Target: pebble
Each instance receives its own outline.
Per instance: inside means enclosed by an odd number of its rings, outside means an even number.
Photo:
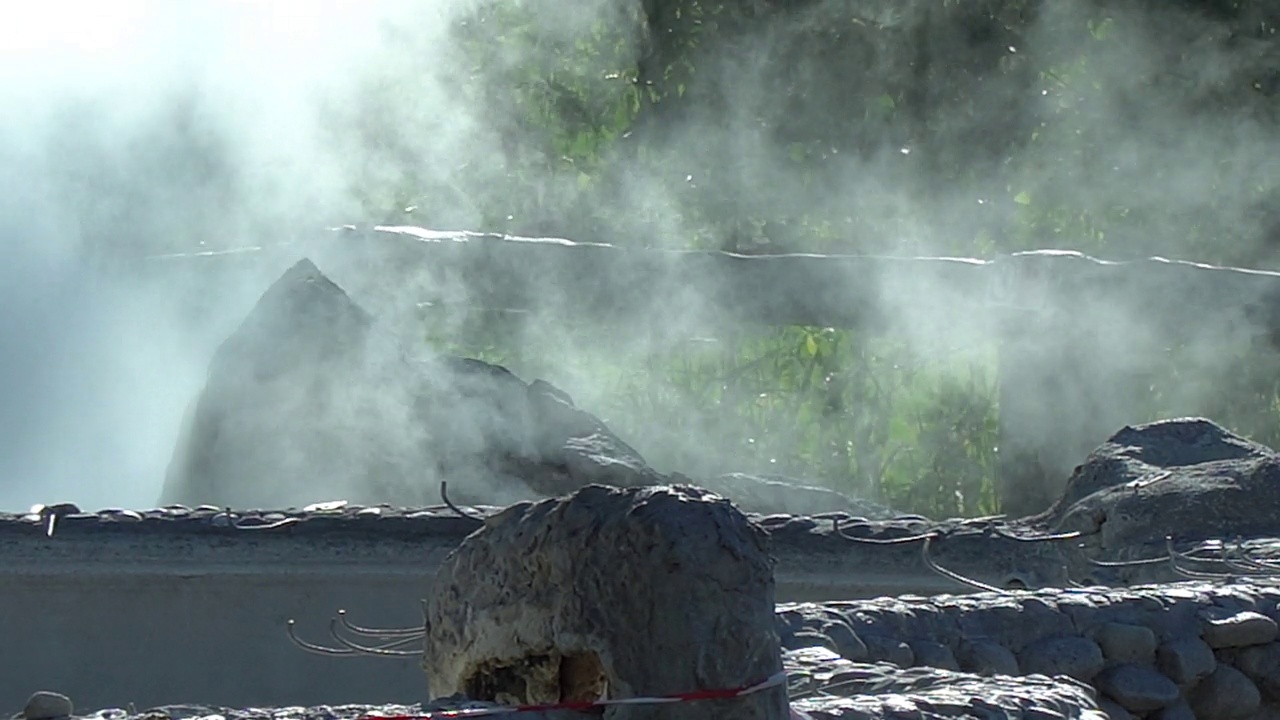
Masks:
[[[73,713],[73,704],[69,697],[59,693],[48,691],[38,691],[30,696],[20,716],[25,720],[56,720],[70,717]]]
[[[867,635],[863,639],[872,660],[888,662],[902,668],[907,668],[915,665],[915,656],[910,646],[905,641],[881,636]]]
[[[1105,659],[1110,662],[1120,663],[1153,664],[1157,647],[1157,639],[1154,632],[1145,626],[1116,622],[1107,622],[1098,627],[1092,634],[1093,639],[1099,646]]]
[[[1011,651],[996,642],[987,640],[976,640],[962,644],[957,660],[962,670],[980,675],[1004,675],[1015,676],[1021,674],[1017,659]]]
[[[955,671],[960,671],[960,666],[950,647],[941,643],[927,640],[916,640],[908,643],[913,654],[916,665]]]
[[[1065,675],[1088,682],[1106,666],[1102,651],[1097,642],[1081,637],[1066,636],[1045,639],[1029,645],[1019,656],[1019,665],[1025,673],[1037,673],[1050,676]]]
[[[1238,651],[1235,657],[1235,665],[1257,684],[1265,695],[1274,701],[1280,701],[1280,642],[1274,642],[1264,645],[1245,648]]]
[[[1217,649],[1266,644],[1275,640],[1280,632],[1280,628],[1273,619],[1254,611],[1242,611],[1223,616],[1219,616],[1214,613],[1206,613],[1202,619],[1204,623],[1202,636],[1211,648]]]
[[[1096,684],[1099,690],[1104,693],[1126,709],[1136,713],[1143,713],[1166,707],[1178,701],[1180,697],[1180,691],[1177,685],[1150,666],[1127,664],[1121,664],[1105,669],[1096,677]]]
[[[867,660],[870,655],[867,646],[859,636],[845,622],[826,622],[821,629],[821,633],[832,640],[837,653],[845,659],[852,661],[859,662]]]
[[[1204,640],[1192,636],[1163,643],[1157,650],[1157,667],[1179,685],[1193,685],[1213,672],[1217,665],[1217,661],[1212,650]]]
[[[1261,695],[1257,687],[1245,674],[1226,664],[1219,664],[1214,672],[1210,675],[1193,690],[1189,698],[1192,708],[1198,717],[1216,720],[1229,720],[1252,717],[1261,706]]]

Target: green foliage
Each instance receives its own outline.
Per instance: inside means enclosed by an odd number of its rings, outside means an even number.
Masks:
[[[544,8],[529,2],[484,3],[459,24],[459,51],[474,71],[465,81],[472,99],[515,122],[505,130],[520,139],[485,206],[491,230],[522,231],[549,217],[591,217],[590,225],[555,225],[558,231],[601,232],[591,240],[683,247],[909,254],[918,250],[904,232],[920,207],[894,208],[878,196],[763,207],[716,164],[664,151],[662,128],[723,107],[726,88],[710,78],[734,70],[716,61],[758,44],[762,50],[762,142],[777,149],[774,183],[820,197],[851,157],[863,157],[922,197],[956,186],[971,187],[985,214],[930,246],[930,251],[979,256],[1056,246],[1117,259],[1153,253],[1207,261],[1244,262],[1257,259],[1235,251],[1248,230],[1213,221],[1215,211],[1276,197],[1276,174],[1255,172],[1243,198],[1233,194],[1241,168],[1220,164],[1195,177],[1211,200],[1179,213],[1134,193],[1105,197],[1080,192],[1101,172],[1123,173],[1119,138],[1098,116],[1137,86],[1178,82],[1180,70],[1153,65],[1139,78],[1117,73],[1108,65],[1143,35],[1133,16],[1112,15],[1100,6],[1068,26],[1054,48],[1028,47],[1027,26],[1047,5],[1029,0],[924,3],[905,13],[866,18],[844,3],[742,3],[673,0],[645,3],[645,12],[597,17],[574,33],[546,28]],[[987,514],[1000,510],[993,484],[998,438],[994,348],[925,356],[901,339],[822,328],[719,328],[709,337],[670,337],[636,352],[609,327],[533,328],[511,317],[435,318],[430,340],[578,390],[576,400],[598,414],[660,467],[690,473],[737,470],[790,474],[931,516]],[[1212,408],[1183,408],[1173,388],[1187,381],[1187,349],[1170,348],[1147,408],[1135,408],[1134,422],[1178,412],[1208,412],[1248,434],[1280,445],[1280,373],[1241,361],[1230,377],[1240,387]],[[618,203],[608,188],[620,175],[662,178],[677,189],[669,206]],[[798,16],[802,31],[770,35],[770,29]],[[653,234],[674,213],[681,218],[675,233]],[[990,77],[1012,90],[993,94]],[[1007,103],[1009,112],[993,112],[988,103]],[[1020,112],[1034,94],[1034,112]]]

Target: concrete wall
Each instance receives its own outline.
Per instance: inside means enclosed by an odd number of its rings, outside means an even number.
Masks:
[[[330,646],[326,624],[336,608],[347,608],[353,621],[369,625],[418,625],[422,619],[413,598],[422,594],[424,578],[400,572],[356,574],[315,572],[160,573],[138,570],[6,576],[0,596],[0,633],[9,651],[0,654],[0,714],[20,707],[32,690],[51,689],[66,693],[83,709],[189,703],[246,706],[372,702],[415,702],[428,699],[423,675],[414,659],[326,658],[303,652],[287,640],[285,620],[296,617],[300,635]]]
[[[420,602],[440,561],[456,544],[459,538],[404,535],[387,537],[297,536],[250,532],[219,536],[182,533],[66,532],[47,539],[37,528],[6,528],[0,537],[0,716],[19,710],[30,693],[42,688],[69,694],[82,711],[113,707],[192,703],[241,707],[362,703],[419,702],[430,698],[416,658],[334,658],[309,655],[286,638],[286,620],[295,617],[300,636],[330,646],[327,623],[341,607],[356,624],[381,627],[421,625]],[[853,555],[814,553],[783,547],[777,551],[778,601],[806,601],[958,591],[956,586],[934,575],[872,569]]]

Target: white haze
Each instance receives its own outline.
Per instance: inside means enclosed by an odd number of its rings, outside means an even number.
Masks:
[[[120,257],[270,243],[329,224],[365,221],[362,186],[373,192],[413,175],[453,197],[422,223],[441,229],[492,229],[470,191],[504,161],[498,147],[508,124],[460,96],[449,74],[468,72],[448,38],[447,24],[466,1],[352,0],[111,0],[94,4],[46,1],[6,10],[0,24],[0,382],[0,509],[68,499],[87,507],[153,505],[185,410],[202,383],[213,347],[233,329],[283,264],[208,289],[192,279],[121,266]],[[1160,240],[1188,216],[1212,211],[1260,244],[1266,228],[1251,226],[1247,192],[1279,154],[1274,129],[1193,119],[1157,91],[1134,87],[1093,99],[1089,128],[1094,142],[1114,149],[1105,161],[1035,156],[1012,158],[1031,194],[1052,194],[1093,210],[1121,201],[1153,217],[1150,232],[1126,246],[1132,255],[1161,254]],[[874,232],[891,233],[894,250],[929,253],[947,236],[985,221],[979,201],[1008,190],[992,186],[958,187],[920,197],[897,146],[868,161],[849,161],[836,186],[803,190],[790,183],[754,119],[777,110],[752,79],[762,66],[704,57],[699,71],[727,81],[731,113],[707,117],[694,113],[670,133],[670,154],[708,160],[739,186],[746,207],[758,202],[780,209],[855,207]],[[684,177],[655,177],[636,172],[620,181],[627,203],[653,209],[653,234],[677,237],[684,224],[676,197]],[[548,4],[540,31],[563,38],[617,14],[624,1]],[[1153,63],[1169,48],[1154,23],[1104,58],[1119,74]],[[1058,28],[1084,21],[1077,2],[1060,1],[1050,6],[1029,40],[1049,48],[1065,36]],[[1239,167],[1240,187],[1214,188],[1210,199],[1198,179],[1222,161]],[[1188,48],[1203,55],[1206,83],[1236,61],[1213,47]],[[366,137],[333,132],[334,118],[357,119],[380,138],[375,148]],[[795,20],[796,34],[841,2],[831,0]],[[317,261],[340,284],[355,279],[360,269]],[[1004,89],[987,84],[974,102],[998,104]],[[589,410],[593,389],[569,386],[567,390]],[[379,26],[396,28],[410,40],[388,45]],[[1061,167],[1075,162],[1072,182],[1063,184]],[[1046,238],[1033,246],[1059,247],[1062,238]],[[507,64],[535,59],[509,52]],[[566,187],[548,179],[551,190],[572,194]]]

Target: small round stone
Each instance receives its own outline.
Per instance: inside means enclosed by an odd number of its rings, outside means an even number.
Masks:
[[[1189,698],[1192,707],[1198,717],[1209,718],[1216,720],[1229,720],[1236,718],[1254,717],[1261,705],[1261,694],[1257,687],[1246,675],[1226,664],[1219,664],[1213,673],[1197,686]]]
[[[1115,663],[1152,664],[1156,657],[1157,639],[1153,631],[1145,626],[1116,622],[1107,622],[1098,627],[1092,634],[1094,641],[1098,643],[1106,660]]]
[[[1203,638],[1210,647],[1216,649],[1265,644],[1275,640],[1280,633],[1280,626],[1271,618],[1254,611],[1243,611],[1227,615],[1208,614],[1204,619]]]
[[[25,720],[56,720],[70,717],[73,713],[73,705],[71,699],[59,693],[48,691],[37,691],[28,700],[20,716]]]
[[[1149,712],[1175,704],[1181,695],[1178,686],[1153,668],[1141,665],[1123,664],[1106,669],[1098,676],[1096,684],[1099,690],[1133,713]]]
[[[1087,682],[1106,666],[1101,648],[1094,641],[1081,637],[1065,636],[1044,639],[1029,646],[1019,655],[1019,665],[1025,673],[1052,676],[1062,674]]]
[[[1176,683],[1183,685],[1192,685],[1212,673],[1217,668],[1217,661],[1212,649],[1201,638],[1188,637],[1170,641],[1161,645],[1157,651],[1157,667]]]

